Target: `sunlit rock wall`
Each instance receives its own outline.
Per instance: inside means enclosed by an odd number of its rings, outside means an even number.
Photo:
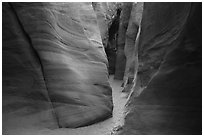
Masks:
[[[97,25],[96,14],[95,14],[91,3],[3,3],[2,7],[3,9],[3,24],[2,28],[3,42],[2,46],[3,84],[3,116],[3,134],[17,134],[36,133],[30,131],[45,128],[53,129],[63,127],[73,128],[88,125],[106,119],[112,115],[112,95],[111,88],[108,82],[108,73],[107,66],[108,64],[102,43],[99,29]]]
[[[134,79],[134,84],[136,81],[136,86],[133,87],[134,92],[130,95],[127,105],[127,112],[125,120],[125,124],[120,134],[202,134],[202,3],[144,3],[144,7],[138,49],[138,58],[139,66],[137,74],[137,78]]]

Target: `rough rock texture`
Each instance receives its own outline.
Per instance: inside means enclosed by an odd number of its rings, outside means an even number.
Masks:
[[[120,9],[121,3],[111,2],[93,2],[92,4],[94,9],[97,16],[97,19],[101,34],[101,36],[108,60],[109,64],[108,66],[109,74],[114,74],[115,70],[116,54],[116,39],[119,23],[120,12],[118,12],[119,7]]]
[[[98,2],[93,2],[92,4],[97,17],[98,27],[99,25],[100,31],[100,32],[102,40],[104,47],[107,47],[108,39],[108,25],[106,17],[106,8],[105,10],[103,6],[102,7],[102,3]],[[103,4],[103,5],[107,6],[108,5]]]
[[[132,6],[133,3],[131,2],[124,2],[122,6],[122,9],[120,17],[120,22],[118,35],[117,44],[117,52],[116,63],[115,74],[114,78],[117,79],[118,79],[122,80],[124,75],[126,60],[124,50],[125,45],[125,41],[126,33],[128,25],[131,12]]]
[[[120,134],[202,134],[202,3],[144,3],[144,8],[141,27],[141,34],[138,47],[138,56],[139,66],[137,78],[133,82],[137,81],[135,87],[133,85],[134,91],[129,98],[129,102],[127,104],[127,114],[125,120],[125,124]]]
[[[109,117],[112,115],[112,97],[111,88],[108,82],[108,75],[107,64],[108,64],[100,36],[100,32],[97,23],[96,16],[92,7],[91,3],[3,3],[3,51],[3,98],[3,134],[25,134],[32,130],[37,130],[43,128],[55,129],[61,127],[77,127],[91,124]]]
[[[111,2],[92,2],[92,5],[96,14],[97,18],[98,25],[99,27],[102,40],[103,44],[105,48],[107,47],[109,35],[108,34],[109,27],[111,26],[113,20],[116,15],[116,11],[120,4],[121,3]]]

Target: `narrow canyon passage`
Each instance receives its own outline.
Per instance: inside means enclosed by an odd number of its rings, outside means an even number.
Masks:
[[[2,134],[14,135],[18,134],[59,135],[161,135],[184,135],[202,134],[202,3],[186,2],[182,3],[170,2],[96,2],[47,2],[29,3],[2,2]]]

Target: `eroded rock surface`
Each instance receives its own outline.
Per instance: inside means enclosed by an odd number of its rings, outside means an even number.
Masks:
[[[111,88],[108,82],[107,60],[102,43],[99,29],[97,25],[96,15],[91,4],[92,3],[3,3],[3,74],[3,134],[25,134],[34,133],[29,131],[44,128],[55,129],[61,127],[73,128],[88,125],[112,116],[112,97]]]
[[[109,28],[111,25],[117,13],[118,12],[116,12],[118,8],[120,5],[120,3],[112,2],[92,2],[92,5],[94,9],[95,13],[97,17],[97,20],[100,31],[101,36],[104,47],[107,48],[108,44],[109,34],[108,35]]]
[[[138,48],[138,61],[139,65],[137,77],[133,82],[137,85],[133,87],[134,92],[130,96],[127,106],[127,114],[125,120],[125,124],[121,133],[122,134],[202,134],[202,28],[202,3],[144,3],[144,7],[141,28],[141,33]]]
[[[51,134],[70,134],[78,132],[78,129],[66,129],[89,125],[103,120],[112,116],[113,105],[111,88],[108,82],[108,62],[104,48],[112,47],[117,49],[117,58],[114,78],[124,80],[124,91],[129,94],[126,106],[126,113],[124,126],[120,125],[112,129],[106,129],[113,126],[115,121],[119,120],[122,124],[124,119],[117,119],[118,115],[123,117],[119,104],[117,104],[113,113],[116,117],[91,126],[82,129],[83,133],[91,132],[93,128],[101,128],[94,130],[93,134],[98,133],[114,130],[113,134],[202,134],[202,126],[202,3],[123,3],[122,10],[120,17],[119,32],[114,32],[109,40],[107,31],[111,31],[110,27],[114,20],[112,16],[116,14],[117,4],[113,3],[93,2],[95,3],[3,3],[3,34],[2,48],[3,54],[3,90],[2,105],[3,111],[2,119],[3,125],[3,134]],[[113,84],[114,89],[121,90],[120,82]],[[119,101],[125,103],[125,100],[114,100],[115,104]],[[111,54],[112,63],[115,55]],[[114,93],[120,96],[120,91]]]

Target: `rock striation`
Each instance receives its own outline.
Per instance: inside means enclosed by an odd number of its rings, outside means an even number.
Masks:
[[[123,80],[123,92],[128,93],[128,100],[125,106],[126,112],[123,126],[115,127],[116,134],[202,134],[202,3],[176,3],[172,2],[166,3],[153,3],[149,2],[145,3],[125,3],[90,2],[70,3],[4,3],[2,5],[2,64],[3,68],[2,73],[2,128],[3,134],[26,134],[49,133],[57,131],[69,131],[65,129],[58,128],[75,128],[89,125],[103,120],[112,116],[113,105],[112,100],[112,90],[108,81],[109,73],[115,73],[114,78]]]
[[[3,100],[3,134],[22,134],[31,133],[31,130],[36,130],[44,128],[54,129],[57,128],[73,128],[88,125],[105,119],[112,116],[112,91],[108,81],[108,72],[107,67],[108,63],[102,42],[96,16],[91,3],[3,3],[3,31],[3,42],[2,46],[3,56],[2,62],[3,66]]]

